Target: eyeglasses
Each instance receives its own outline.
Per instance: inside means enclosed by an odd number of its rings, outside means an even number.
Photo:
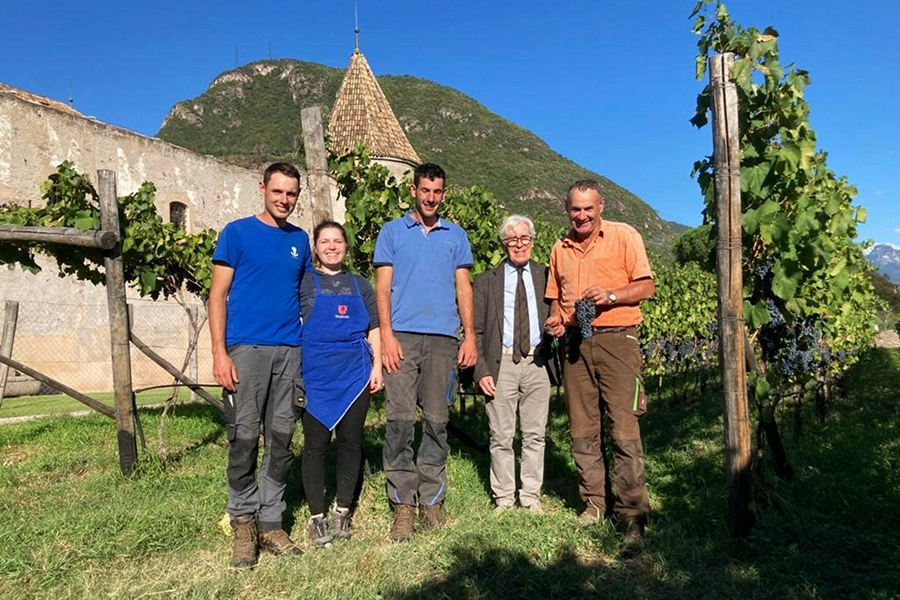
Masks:
[[[517,246],[515,245],[527,246],[531,245],[533,241],[533,238],[529,236],[523,236],[519,237],[510,237],[503,240],[503,243],[508,246]]]

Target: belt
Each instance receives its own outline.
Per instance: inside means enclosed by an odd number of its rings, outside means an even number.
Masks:
[[[592,334],[613,333],[623,332],[632,328],[634,326],[591,326]],[[568,327],[568,331],[571,333],[576,332],[580,334],[580,327]]]
[[[512,356],[514,353],[512,348],[502,347],[502,354]],[[534,356],[537,347],[531,347],[527,354],[522,357],[527,357]]]

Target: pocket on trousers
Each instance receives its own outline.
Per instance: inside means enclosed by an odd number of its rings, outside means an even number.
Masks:
[[[446,394],[446,400],[448,405],[452,405],[456,398],[457,394],[457,374],[455,368],[450,371],[447,389]]]
[[[642,379],[639,377],[635,377],[635,390],[632,408],[634,415],[638,417],[644,415],[647,411],[647,398]]]
[[[236,410],[234,402],[234,393],[228,390],[223,388],[222,398],[223,408],[223,413],[225,424],[225,429],[229,443],[233,443],[236,438]]]

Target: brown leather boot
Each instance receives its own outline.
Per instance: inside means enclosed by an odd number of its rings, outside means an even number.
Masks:
[[[266,531],[259,532],[259,548],[277,556],[292,555],[298,555],[302,554],[302,550],[292,541],[286,532],[281,529]]]
[[[234,536],[231,565],[235,569],[252,569],[258,562],[258,534],[255,514],[232,516],[231,525]]]
[[[426,529],[439,529],[443,528],[447,521],[446,514],[443,509],[442,501],[430,506],[426,505],[420,505],[420,518]]]
[[[416,513],[414,507],[410,505],[395,505],[395,511],[394,518],[391,530],[391,538],[397,542],[408,542],[412,537]]]

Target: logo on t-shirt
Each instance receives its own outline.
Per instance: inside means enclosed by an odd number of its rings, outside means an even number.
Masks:
[[[291,253],[290,253],[292,258],[298,258],[299,254],[296,248],[297,247],[292,246],[291,249]]]

